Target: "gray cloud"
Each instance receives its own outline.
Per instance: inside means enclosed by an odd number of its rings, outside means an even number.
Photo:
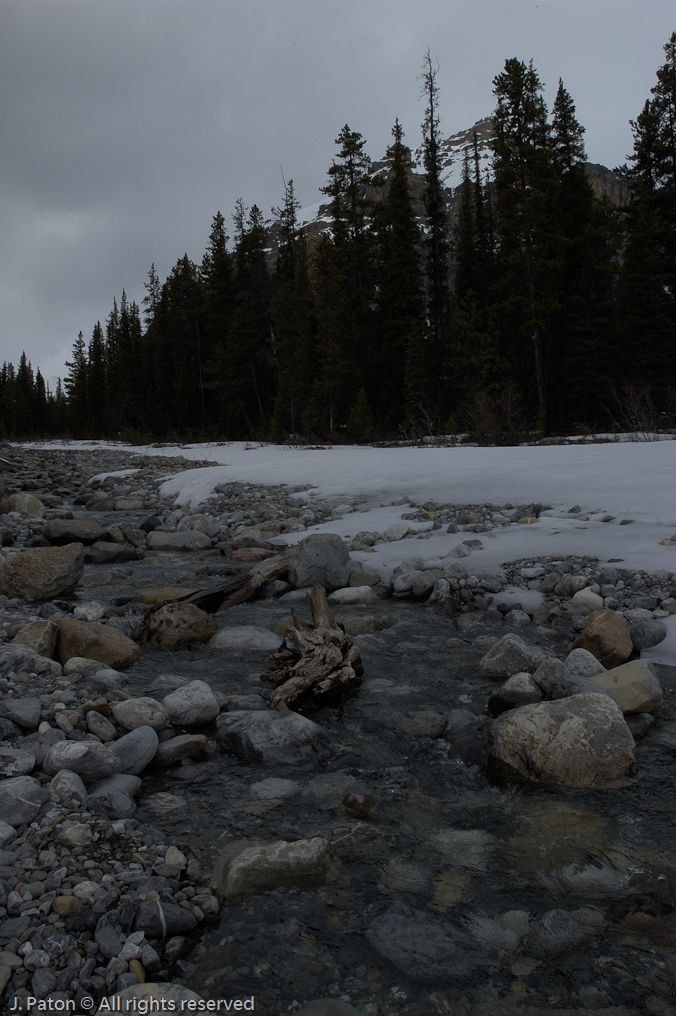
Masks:
[[[552,99],[560,75],[576,102],[591,159],[613,166],[623,161],[632,144],[628,120],[639,114],[663,57],[661,48],[673,29],[673,6],[664,0],[643,4],[618,0],[421,0],[415,5],[405,0],[109,0],[4,0],[0,26],[3,159],[0,167],[2,359],[17,361],[23,348],[48,377],[60,373],[79,329],[88,337],[97,318],[105,318],[121,289],[140,302],[147,270],[154,260],[162,279],[185,250],[196,261],[201,257],[215,210],[230,216],[236,198],[258,203],[266,215],[282,198],[281,168],[304,204],[316,202],[334,152],[334,139],[344,122],[364,134],[372,157],[382,156],[397,115],[413,148],[419,143],[422,108],[417,77],[427,45],[439,62],[443,129],[448,134],[470,125],[493,109],[492,80],[510,56],[533,60]]]

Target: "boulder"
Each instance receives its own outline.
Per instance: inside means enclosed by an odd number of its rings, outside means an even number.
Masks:
[[[81,776],[71,770],[65,769],[61,769],[54,776],[49,785],[50,799],[58,803],[70,801],[72,798],[82,802],[87,798],[87,791]]]
[[[52,746],[43,763],[43,769],[49,775],[55,776],[60,770],[66,769],[82,777],[85,783],[91,783],[121,771],[122,766],[119,758],[111,749],[96,741],[60,741]]]
[[[46,513],[46,507],[39,499],[28,493],[22,491],[10,495],[8,499],[8,512],[14,512],[34,518],[43,519]]]
[[[41,676],[49,676],[60,677],[63,673],[63,669],[59,663],[49,658],[40,655],[32,649],[20,643],[13,643],[9,645],[0,646],[0,672],[5,673],[12,671],[18,673],[22,671],[35,673]]]
[[[148,534],[146,544],[148,550],[190,552],[211,549],[213,545],[211,538],[196,530],[186,530],[179,532],[165,532],[156,530]]]
[[[570,610],[581,614],[585,617],[596,611],[604,609],[604,600],[599,594],[594,592],[591,588],[586,587],[577,591],[572,597],[568,605]]]
[[[642,650],[651,648],[659,644],[666,638],[667,632],[666,626],[660,620],[639,620],[630,624],[630,631],[632,643],[636,649]]]
[[[516,634],[508,633],[492,646],[480,661],[477,668],[477,675],[481,677],[502,678],[508,678],[518,673],[523,672],[533,673],[539,666],[550,659],[550,654],[540,648],[529,645]]]
[[[351,585],[334,591],[327,597],[329,605],[343,605],[370,604],[379,602],[379,598],[370,585],[357,586]]]
[[[86,551],[85,558],[88,563],[105,564],[122,563],[139,559],[142,555],[139,549],[127,543],[121,543],[103,540],[96,540]]]
[[[166,604],[155,611],[147,618],[145,632],[145,641],[172,650],[180,650],[195,642],[205,643],[219,630],[219,624],[212,616],[192,603],[177,602]]]
[[[82,657],[99,661],[106,665],[115,669],[126,669],[142,658],[143,653],[137,645],[123,634],[104,624],[86,622],[60,616],[57,620],[60,630],[58,647],[59,659],[63,665],[72,657]]]
[[[37,815],[41,807],[49,798],[49,791],[40,784],[38,780],[28,775],[9,778],[0,781],[0,818],[9,825],[15,827],[32,822]]]
[[[192,758],[207,751],[208,743],[205,734],[182,734],[164,741],[160,744],[154,759],[155,765],[166,766],[178,765],[186,758]]]
[[[267,844],[247,841],[231,844],[221,855],[215,867],[214,877],[227,899],[238,900],[267,889],[290,886],[305,890],[323,885],[330,876],[335,856],[329,842],[321,836],[292,842],[281,840]]]
[[[163,703],[168,714],[170,723],[182,727],[201,726],[211,722],[219,715],[220,709],[218,702],[209,685],[200,680],[195,680],[172,692],[164,698]]]
[[[586,677],[591,677],[596,674],[604,672],[606,668],[600,662],[594,655],[587,650],[580,648],[572,650],[565,659],[564,664],[566,671],[570,674]]]
[[[589,615],[585,628],[572,644],[571,649],[581,648],[587,650],[607,668],[613,668],[625,662],[631,654],[633,647],[629,625],[624,619],[609,610],[599,610]]]
[[[39,600],[51,600],[67,595],[72,592],[82,577],[84,566],[83,548],[81,543],[72,543],[62,547],[42,547],[23,550],[7,558],[0,568],[0,592],[8,596]]]
[[[291,554],[288,569],[289,580],[294,588],[304,588],[320,584],[329,592],[347,586],[349,575],[349,553],[341,538],[334,534],[314,534],[301,541]]]
[[[132,731],[140,727],[148,726],[157,731],[164,729],[169,723],[169,716],[164,706],[154,698],[144,696],[124,700],[113,704],[112,711],[117,722],[127,730]]]
[[[36,760],[35,755],[28,751],[20,749],[13,749],[6,747],[0,747],[0,777],[15,777],[27,775],[32,771],[36,764]]]
[[[59,632],[58,624],[48,618],[26,622],[13,638],[12,643],[24,645],[32,649],[41,656],[52,657],[55,653]]]
[[[462,978],[475,976],[478,968],[486,968],[496,965],[497,953],[483,951],[474,939],[447,921],[423,911],[416,910],[401,902],[396,902],[382,914],[374,919],[366,933],[366,937],[373,947],[386,959],[400,969],[403,974],[415,982],[427,984],[448,983],[449,970],[456,977]]]
[[[19,698],[5,698],[0,711],[3,716],[22,727],[33,731],[40,722],[42,706],[40,699],[34,696],[27,696]]]
[[[543,690],[528,673],[517,673],[510,678],[490,696],[487,706],[487,711],[489,716],[495,717],[508,710],[524,705],[540,702],[543,697]]]
[[[104,538],[105,530],[97,522],[83,519],[51,519],[44,523],[42,534],[51,544],[58,545],[77,542],[87,545]]]
[[[590,680],[610,694],[624,714],[631,713],[652,713],[660,708],[663,698],[662,689],[653,664],[646,660],[633,660],[615,668],[592,676]]]
[[[246,760],[257,760],[265,763],[296,764],[312,757],[323,745],[327,737],[325,730],[309,719],[295,712],[282,713],[274,710],[234,711],[220,714],[216,722],[216,736],[219,746],[225,751]]]
[[[159,740],[156,731],[150,726],[140,726],[120,738],[111,746],[111,750],[119,760],[121,773],[137,776],[152,762],[158,752]]]
[[[197,921],[191,911],[183,908],[176,904],[163,901],[143,901],[138,908],[134,922],[134,928],[138,931],[143,931],[148,939],[163,939],[186,934],[192,931],[197,925]]]
[[[635,767],[634,741],[618,707],[608,695],[582,694],[559,700],[526,706],[501,714],[486,734],[480,761],[481,767],[497,779],[551,789],[597,790],[626,786]]]

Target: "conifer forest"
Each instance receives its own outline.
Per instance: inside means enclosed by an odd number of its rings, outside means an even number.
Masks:
[[[17,366],[4,362],[0,374],[0,436],[160,440],[247,440],[347,442],[418,440],[430,435],[467,434],[474,441],[503,444],[564,434],[676,425],[676,33],[671,34],[649,98],[631,123],[634,150],[615,172],[622,182],[622,201],[612,201],[593,187],[586,162],[584,135],[573,100],[561,81],[551,110],[546,107],[541,79],[533,65],[510,58],[495,79],[491,171],[481,168],[476,138],[465,154],[461,188],[449,199],[442,162],[444,96],[439,94],[436,65],[428,52],[423,67],[422,172],[415,172],[402,126],[395,122],[385,160],[372,165],[365,138],[347,124],[339,131],[323,194],[327,207],[323,229],[300,229],[293,180],[286,182],[271,218],[239,201],[230,219],[216,211],[199,265],[183,254],[163,282],[151,265],[140,307],[122,292],[106,319],[75,339],[65,378],[51,392],[24,353]]]

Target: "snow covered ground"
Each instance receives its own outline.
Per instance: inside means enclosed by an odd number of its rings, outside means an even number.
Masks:
[[[509,560],[557,555],[586,555],[630,569],[676,571],[676,545],[661,545],[661,541],[676,537],[676,440],[495,448],[429,446],[384,448],[364,446],[335,446],[323,449],[234,443],[142,448],[127,446],[135,454],[182,456],[212,461],[214,466],[186,471],[167,480],[161,490],[177,504],[195,509],[206,501],[218,483],[236,480],[265,484],[312,484],[316,495],[337,505],[346,501],[357,502],[360,510],[312,529],[352,537],[361,530],[381,532],[411,509],[407,503],[394,506],[390,502],[405,497],[419,506],[429,501],[462,505],[490,503],[497,506],[539,503],[548,506],[534,525],[512,525],[480,536],[484,546],[462,562],[476,575],[490,573]],[[424,541],[409,540],[377,546],[374,553],[356,554],[370,570],[388,571],[410,556],[445,557],[467,534],[447,534],[443,528]],[[649,654],[668,663],[676,661],[676,617],[668,618],[669,640]],[[431,528],[431,523],[412,524],[419,531]],[[581,513],[570,514],[572,506],[581,506]],[[296,542],[297,534],[278,540]],[[297,495],[306,500],[310,491]]]

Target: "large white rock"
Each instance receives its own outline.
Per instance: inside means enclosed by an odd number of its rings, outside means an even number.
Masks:
[[[255,711],[233,711],[220,714],[216,722],[216,737],[221,748],[246,760],[256,760],[268,763],[295,764],[312,757],[322,746],[327,738],[326,730],[306,717],[294,712],[281,713],[274,710]]]
[[[293,551],[289,563],[288,572],[289,580],[295,588],[310,587],[320,583],[329,592],[347,586],[349,575],[349,553],[340,536],[326,533],[327,534],[314,534],[301,541]]]
[[[139,697],[113,703],[113,714],[118,723],[130,731],[143,726],[149,726],[158,731],[163,729],[169,724],[169,716],[164,706],[155,699],[148,697]]]
[[[588,616],[595,611],[604,609],[604,599],[590,588],[586,587],[576,592],[569,601],[569,609],[585,616]]]
[[[498,779],[552,789],[606,789],[627,785],[635,767],[634,740],[618,706],[607,694],[578,694],[559,700],[524,706],[504,713],[497,719],[486,734],[481,757],[481,767]]]
[[[378,602],[379,598],[369,585],[355,586],[341,588],[329,594],[328,599],[329,604],[340,605],[372,604]]]
[[[168,714],[170,722],[181,727],[187,727],[203,725],[213,721],[220,712],[219,704],[210,686],[201,680],[195,680],[173,691],[163,699],[163,704]]]
[[[255,649],[265,651],[276,651],[280,646],[280,637],[273,632],[262,627],[241,625],[221,628],[209,641],[209,647],[221,649]]]
[[[591,681],[608,691],[624,714],[643,712],[652,713],[660,708],[663,698],[663,692],[654,667],[648,660],[636,659],[607,671],[591,676]]]

